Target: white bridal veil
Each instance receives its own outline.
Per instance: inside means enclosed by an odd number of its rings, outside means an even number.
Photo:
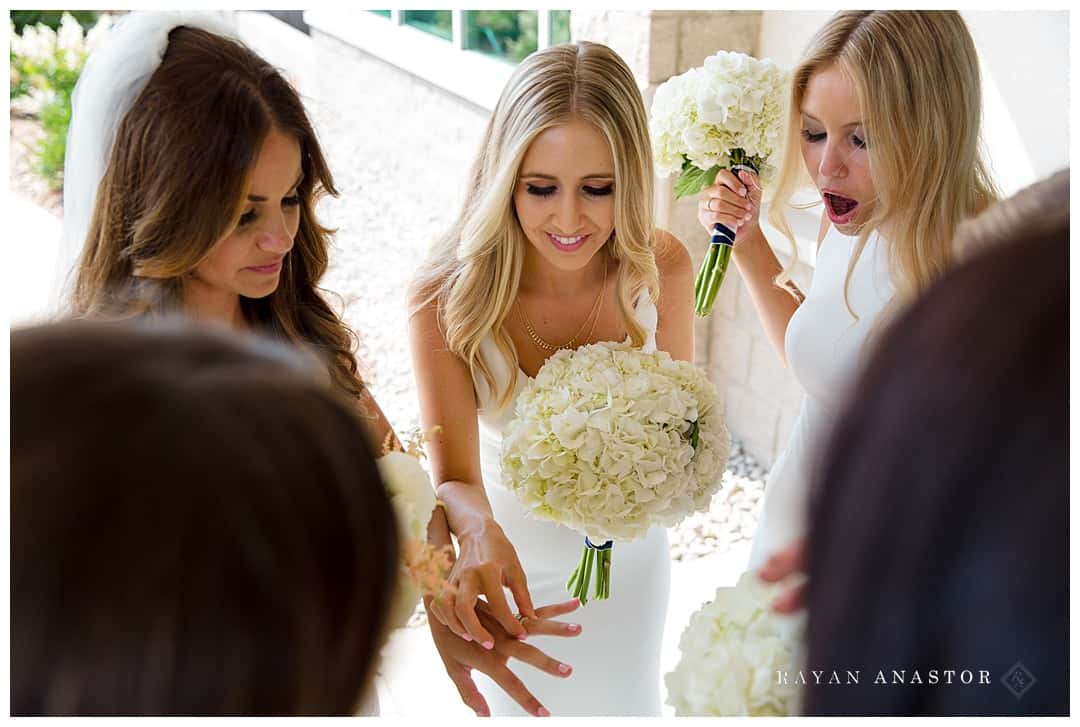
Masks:
[[[56,313],[67,309],[76,266],[86,238],[99,185],[104,173],[118,125],[160,64],[167,46],[169,32],[177,26],[192,26],[232,38],[238,36],[232,15],[222,12],[136,12],[125,14],[111,30],[104,44],[89,57],[73,92],[71,121],[69,126],[65,157],[63,199],[63,227],[54,279],[52,302]]]

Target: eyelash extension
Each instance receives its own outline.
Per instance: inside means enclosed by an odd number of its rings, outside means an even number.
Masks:
[[[610,185],[600,188],[586,186],[582,188],[588,195],[598,197],[610,195],[613,191],[613,185]]]
[[[527,183],[526,188],[528,193],[532,195],[543,197],[549,197],[555,193],[556,189],[554,186],[538,187]]]
[[[805,129],[800,131],[803,138],[812,143],[816,143],[827,135],[823,133],[814,134]],[[866,141],[855,135],[851,135],[852,143],[856,148],[863,149],[867,146]]]
[[[240,216],[238,226],[244,227],[254,221],[257,216],[255,210],[252,210]],[[286,207],[293,207],[298,206],[301,202],[299,194],[288,197],[282,199],[282,205]]]

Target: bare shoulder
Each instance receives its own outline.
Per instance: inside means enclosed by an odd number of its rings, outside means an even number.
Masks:
[[[685,276],[692,277],[693,271],[691,257],[685,245],[671,233],[665,230],[657,229],[656,233],[655,258],[662,288],[667,280],[677,280]]]

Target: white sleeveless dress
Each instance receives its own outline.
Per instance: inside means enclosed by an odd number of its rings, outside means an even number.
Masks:
[[[615,542],[612,554],[611,599],[603,601],[591,601],[563,619],[583,625],[581,635],[571,638],[532,636],[527,642],[574,668],[569,678],[559,678],[512,659],[510,667],[553,716],[661,716],[660,654],[670,586],[670,561],[667,531],[659,527],[651,529],[643,539],[632,542]],[[476,376],[482,477],[496,519],[515,548],[525,572],[535,607],[569,600],[566,582],[581,557],[583,536],[554,522],[533,519],[502,482],[500,460],[503,430],[513,418],[514,401],[526,382],[527,376],[519,370],[514,398],[503,409],[496,410],[485,380]],[[475,681],[489,704],[493,716],[522,716],[528,714],[492,681],[479,672],[474,672]],[[635,316],[646,332],[646,350],[655,350],[657,312],[645,290],[636,301]],[[509,379],[509,367],[490,336],[481,343],[480,354],[500,383]]]
[[[834,425],[858,371],[864,343],[885,306],[894,296],[895,288],[890,276],[887,247],[876,232],[870,236],[852,274],[848,299],[859,319],[852,317],[844,301],[844,286],[849,264],[857,238],[844,235],[831,226],[820,246],[810,290],[790,320],[785,335],[785,348],[789,367],[805,392],[800,410],[786,449],[776,461],[767,478],[762,516],[751,550],[749,570],[757,569],[775,552],[805,533],[808,526],[810,481],[824,442]]]

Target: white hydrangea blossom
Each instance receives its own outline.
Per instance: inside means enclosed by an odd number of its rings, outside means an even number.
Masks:
[[[548,359],[534,380],[529,381],[516,401],[515,417],[508,427],[503,441],[502,466],[504,483],[536,517],[556,521],[593,539],[635,540],[655,525],[671,527],[690,514],[708,508],[712,495],[718,490],[730,450],[730,438],[723,419],[722,404],[712,383],[691,363],[672,359],[667,352],[646,353],[626,343],[605,342],[583,346],[575,351],[561,350]],[[693,423],[699,428],[697,449],[690,443]]]
[[[380,474],[385,485],[396,516],[403,552],[408,539],[424,542],[427,538],[427,526],[436,505],[436,500],[429,476],[415,456],[402,452],[392,451],[383,455],[376,460]],[[419,586],[408,578],[399,576],[397,589],[390,610],[390,627],[395,628],[404,626],[415,609],[422,595]]]
[[[664,177],[681,170],[684,156],[699,169],[706,170],[716,165],[727,167],[731,165],[730,151],[741,148],[749,156],[766,160],[759,172],[764,185],[775,175],[774,154],[781,145],[785,116],[788,76],[770,59],[759,60],[738,52],[721,51],[705,60],[704,65],[669,79],[656,90],[651,110],[650,129],[657,172]]]
[[[736,586],[719,588],[713,601],[706,604],[692,616],[680,639],[681,658],[675,670],[664,677],[668,692],[667,703],[674,707],[677,716],[786,716],[797,714],[800,692],[793,679],[803,652],[800,643],[806,614],[784,615],[770,611],[770,604],[780,590],[779,584],[765,584],[753,573],[744,573]],[[778,679],[778,673],[791,673],[791,680]]]

